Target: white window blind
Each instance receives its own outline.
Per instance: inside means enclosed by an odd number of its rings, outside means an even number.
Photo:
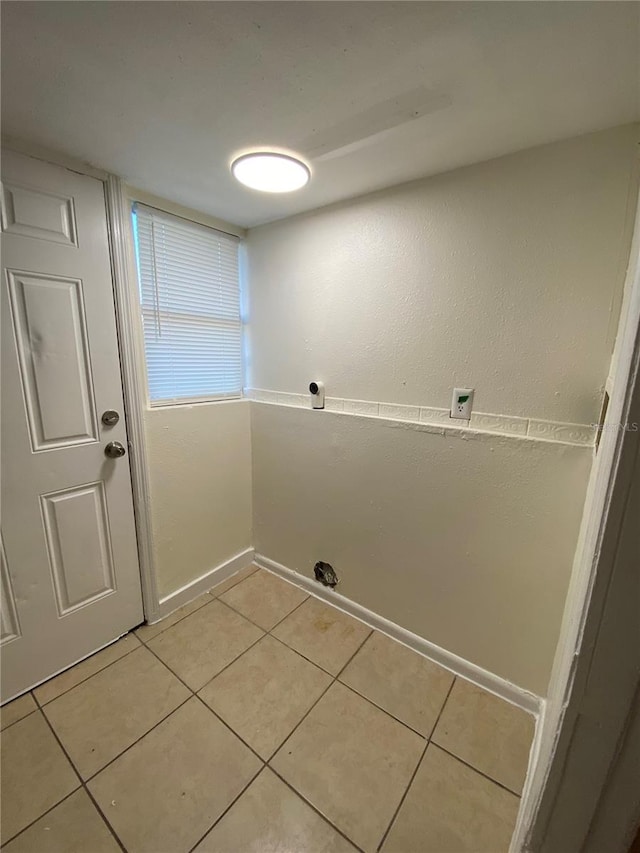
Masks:
[[[240,299],[238,261],[238,240],[234,237],[136,203],[133,212],[149,393],[152,405],[239,397],[242,389],[242,365]]]

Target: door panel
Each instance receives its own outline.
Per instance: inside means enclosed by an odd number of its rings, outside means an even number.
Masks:
[[[128,456],[118,459],[105,458],[104,447],[112,439],[128,447],[119,364],[103,184],[94,179],[11,152],[3,152],[2,229],[2,531],[4,540],[1,698],[5,702],[120,636],[143,619]],[[119,424],[103,426],[100,414],[111,408],[121,413]]]
[[[63,616],[115,590],[114,578],[104,484],[100,482],[41,496],[45,534],[49,560],[56,597],[58,615]]]
[[[2,213],[3,231],[10,233],[76,246],[77,244],[73,199],[4,183],[2,198]]]
[[[32,447],[36,451],[98,440],[97,424],[81,281],[7,270],[11,311]]]

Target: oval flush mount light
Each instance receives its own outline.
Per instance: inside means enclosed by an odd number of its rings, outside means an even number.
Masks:
[[[249,188],[268,193],[288,193],[299,189],[306,185],[310,178],[310,171],[306,164],[292,156],[274,152],[261,151],[245,154],[235,159],[231,165],[232,174],[241,183]]]

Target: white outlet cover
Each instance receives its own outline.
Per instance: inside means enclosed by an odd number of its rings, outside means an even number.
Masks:
[[[474,389],[454,388],[453,393],[450,414],[450,418],[470,420],[473,405]]]

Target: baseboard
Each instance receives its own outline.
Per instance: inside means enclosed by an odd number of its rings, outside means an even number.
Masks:
[[[254,548],[248,548],[209,570],[199,577],[173,592],[159,599],[157,615],[152,624],[164,618],[172,612],[210,589],[215,585],[229,578],[238,572],[246,568],[254,561]]]
[[[544,700],[532,693],[454,654],[403,628],[329,588],[323,587],[315,581],[300,574],[260,554],[255,554],[254,563],[297,585],[316,597],[327,602],[371,627],[387,635],[452,672],[532,714],[538,716],[544,705]]]

